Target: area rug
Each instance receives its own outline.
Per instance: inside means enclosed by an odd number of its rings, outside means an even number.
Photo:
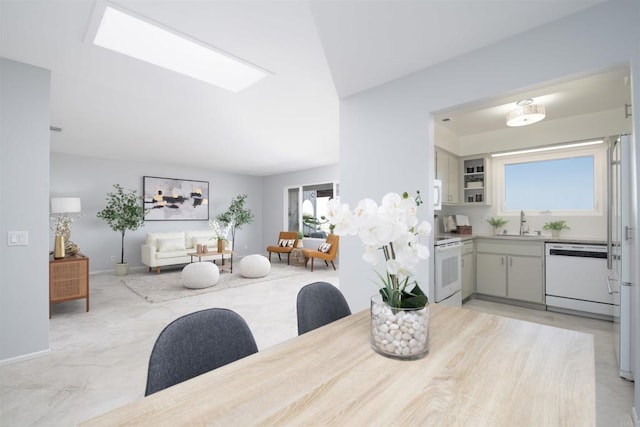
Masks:
[[[199,289],[189,289],[184,287],[181,282],[181,271],[162,272],[158,274],[151,272],[121,279],[122,283],[133,292],[150,303],[159,303],[192,296],[258,283],[305,274],[305,269],[300,267],[277,264],[273,263],[269,274],[261,278],[244,278],[238,272],[230,273],[226,271],[220,273],[218,284],[211,287]]]

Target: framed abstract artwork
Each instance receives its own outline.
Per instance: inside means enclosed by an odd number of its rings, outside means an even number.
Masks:
[[[145,215],[145,221],[162,220],[200,220],[205,221],[209,219],[208,201],[209,197],[209,182],[148,176],[143,176],[143,192]]]

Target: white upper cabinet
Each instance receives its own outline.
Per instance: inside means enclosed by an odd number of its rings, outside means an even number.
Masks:
[[[436,146],[435,152],[436,162],[436,178],[441,180],[443,185],[443,196],[442,198],[443,204],[459,204],[459,191],[460,181],[459,158],[455,155]]]

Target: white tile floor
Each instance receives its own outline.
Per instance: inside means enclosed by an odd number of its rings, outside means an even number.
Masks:
[[[134,294],[111,274],[91,275],[91,312],[84,313],[84,300],[55,305],[51,322],[51,353],[42,357],[0,367],[0,426],[69,426],[142,397],[144,392],[148,357],[157,336],[164,326],[181,315],[208,307],[223,307],[233,309],[243,316],[252,330],[260,350],[296,336],[295,300],[298,290],[306,284],[320,280],[338,284],[338,274],[322,267],[312,273],[308,270],[299,275],[278,280],[151,305]],[[634,385],[617,377],[613,356],[610,323],[474,300],[464,306],[468,308],[584,331],[595,334],[598,426],[631,425],[629,417]],[[145,271],[133,274],[152,274]]]

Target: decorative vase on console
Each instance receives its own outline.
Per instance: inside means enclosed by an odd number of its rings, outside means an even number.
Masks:
[[[222,253],[226,249],[226,245],[228,240],[228,234],[233,224],[229,224],[223,229],[221,229],[220,225],[217,220],[212,219],[209,222],[210,229],[213,231],[214,237],[209,240],[216,239],[217,241],[217,252]]]
[[[54,259],[60,259],[65,258],[65,248],[64,237],[61,235],[55,235],[54,248],[54,254],[53,252]]]
[[[81,202],[80,198],[72,197],[53,197],[51,201],[50,211],[51,229],[54,233],[54,252],[53,250],[54,259],[60,259],[65,258],[66,254],[74,255],[80,251],[77,245],[70,241],[70,231],[72,223],[77,219],[81,217]]]
[[[415,199],[406,193],[402,194],[390,193],[384,196],[380,207],[371,199],[363,199],[352,213],[348,206],[333,198],[329,203],[327,216],[334,229],[334,234],[358,234],[363,243],[365,252],[362,258],[373,265],[377,264],[380,252],[384,257],[385,272],[376,272],[381,282],[379,293],[371,298],[371,346],[377,353],[389,357],[401,359],[415,359],[423,357],[428,351],[428,328],[429,310],[428,299],[413,278],[418,261],[429,258],[429,252],[426,246],[419,243],[419,236],[428,236],[431,232],[431,224],[425,220],[419,224],[416,215],[417,208],[422,202],[419,193]]]

